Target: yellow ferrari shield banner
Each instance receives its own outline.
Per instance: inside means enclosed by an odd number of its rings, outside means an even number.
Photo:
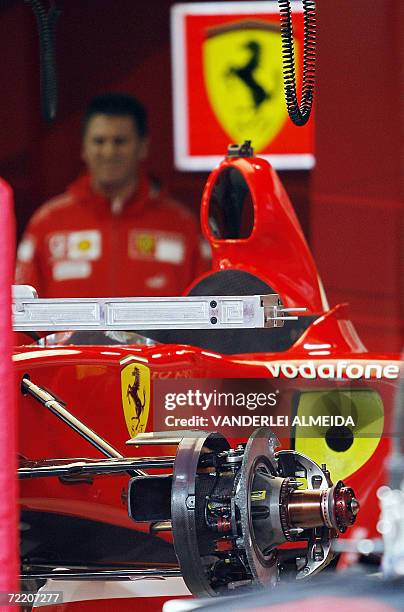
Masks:
[[[338,390],[305,392],[302,396],[298,406],[297,415],[300,419],[323,416],[352,416],[355,422],[355,426],[351,428],[342,426],[334,427],[320,425],[312,427],[302,426],[295,426],[295,450],[309,456],[320,465],[325,463],[331,474],[334,482],[345,479],[362,467],[374,453],[380,441],[384,427],[384,411],[382,399],[378,393],[372,390],[363,389],[346,391]]]
[[[121,371],[121,380],[122,404],[126,423],[130,437],[135,437],[136,435],[145,431],[148,419],[150,400],[150,371],[148,367],[133,361],[124,367]]]
[[[247,139],[251,141],[256,152],[263,150],[281,129],[287,117],[287,113],[283,90],[282,61],[282,49],[280,29],[277,25],[258,20],[242,20],[235,22],[209,28],[203,46],[203,62],[204,78],[209,100],[217,119],[233,142],[240,143]]]

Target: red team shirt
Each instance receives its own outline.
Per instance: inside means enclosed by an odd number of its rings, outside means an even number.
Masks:
[[[202,248],[198,225],[192,214],[177,202],[154,189],[145,177],[141,178],[137,191],[116,210],[109,200],[92,190],[88,174],[76,180],[65,193],[44,204],[32,217],[18,249],[16,283],[34,285],[40,297],[162,296],[182,294],[187,286],[200,274],[209,268],[209,258],[206,254],[206,245]]]

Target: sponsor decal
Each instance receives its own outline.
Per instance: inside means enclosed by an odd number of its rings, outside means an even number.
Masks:
[[[131,437],[135,437],[137,434],[145,431],[148,419],[150,400],[150,369],[145,365],[133,361],[126,365],[121,371],[121,383],[122,403],[126,425],[129,433]]]
[[[400,373],[400,367],[398,364],[374,362],[369,360],[362,360],[343,361],[337,360],[330,362],[305,361],[299,362],[289,362],[285,363],[277,362],[266,362],[266,366],[272,377],[277,378],[283,377],[289,379],[301,378],[308,379],[339,379],[346,378],[351,380],[366,379],[379,379],[383,378],[392,379],[397,379]]]
[[[87,261],[61,261],[54,263],[52,270],[53,279],[56,281],[61,281],[73,279],[81,279],[90,277],[92,270],[92,264]]]
[[[90,261],[99,259],[101,255],[101,234],[99,230],[82,230],[84,231],[71,232],[67,237],[67,252],[68,258],[76,260],[86,260]]]
[[[267,491],[265,490],[259,490],[255,491],[252,491],[251,494],[251,501],[264,501],[266,498]]]

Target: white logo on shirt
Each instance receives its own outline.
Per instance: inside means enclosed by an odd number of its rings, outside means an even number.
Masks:
[[[62,259],[66,257],[66,251],[67,235],[63,233],[55,233],[50,236],[48,241],[49,251],[53,259]]]
[[[85,260],[89,261],[99,259],[101,252],[101,233],[97,230],[86,230],[82,231],[72,232],[67,236],[67,255],[69,259],[80,260]]]
[[[156,275],[154,276],[148,277],[145,281],[146,286],[150,288],[151,289],[160,289],[166,286],[168,280],[166,276],[167,275]]]
[[[87,261],[61,261],[54,263],[52,270],[53,278],[56,281],[62,281],[72,279],[86,278],[90,277],[92,269],[92,264]]]
[[[17,254],[17,259],[23,263],[27,263],[31,261],[34,255],[35,249],[35,240],[31,237],[25,237],[20,243],[18,247]]]
[[[85,260],[89,261],[98,259],[101,255],[101,234],[99,230],[82,230],[84,231],[66,232],[58,232],[50,235],[48,241],[48,245],[50,257],[54,260],[64,260],[68,259],[75,260]]]
[[[184,241],[169,237],[162,237],[157,239],[155,257],[157,261],[179,264],[183,262],[185,256],[185,252]]]

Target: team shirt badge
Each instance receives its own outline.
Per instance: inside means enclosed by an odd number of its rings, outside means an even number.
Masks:
[[[181,264],[185,258],[185,245],[183,237],[179,234],[166,232],[154,232],[146,230],[132,229],[128,235],[128,254],[131,259],[138,260],[151,260],[175,264]]]

